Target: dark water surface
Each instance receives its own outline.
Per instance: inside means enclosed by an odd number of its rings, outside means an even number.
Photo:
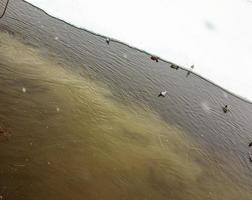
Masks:
[[[0,192],[0,198],[6,199],[149,199],[199,200],[206,199],[241,199],[247,200],[252,199],[252,166],[248,158],[249,149],[248,144],[252,139],[252,105],[192,73],[187,77],[184,69],[177,70],[171,69],[169,63],[163,61],[153,62],[146,53],[116,41],[111,41],[110,46],[106,44],[104,37],[77,28],[49,16],[40,10],[21,0],[11,0],[5,15],[0,21]],[[231,112],[224,114],[221,107],[226,104],[231,105]],[[161,90],[168,90],[166,98],[156,97]]]

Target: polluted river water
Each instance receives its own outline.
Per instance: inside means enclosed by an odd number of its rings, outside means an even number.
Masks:
[[[71,26],[47,15],[24,1],[12,0],[5,15],[0,22],[0,192],[0,199],[155,199],[168,199],[181,200],[196,199],[230,200],[235,199],[248,200],[252,198],[252,167],[248,158],[249,150],[248,143],[251,138],[252,124],[251,104],[212,84],[192,73],[187,78],[184,69],[172,70],[169,63],[161,62],[153,62],[147,54],[117,42],[107,44],[105,38]],[[232,106],[229,113],[224,114],[221,107],[226,103]],[[168,90],[165,98],[157,98],[161,90]]]

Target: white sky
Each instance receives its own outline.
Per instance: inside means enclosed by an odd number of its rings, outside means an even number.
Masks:
[[[27,0],[31,3],[41,8],[50,14],[75,25],[122,41],[136,47],[157,55],[165,59],[179,64],[185,67],[190,67],[191,63],[195,65],[194,71],[211,80],[221,86],[245,98],[252,100],[252,0],[126,0],[128,1],[110,0],[103,1],[95,0]]]

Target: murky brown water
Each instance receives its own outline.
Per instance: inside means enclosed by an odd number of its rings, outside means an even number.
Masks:
[[[6,33],[1,33],[1,46],[0,50],[1,66],[1,125],[10,128],[8,139],[2,142],[0,149],[1,167],[0,165],[2,190],[7,192],[11,199],[53,199],[57,198],[62,199],[165,199],[169,198],[180,199],[200,199],[210,197],[214,199],[225,196],[229,198],[248,198],[249,191],[239,191],[235,184],[218,178],[218,172],[196,160],[205,159],[204,153],[183,131],[164,122],[157,114],[148,109],[144,110],[136,106],[125,106],[112,100],[110,91],[99,84],[66,70],[58,64],[53,55],[47,52],[48,56],[44,57],[45,52],[26,45]]]
[[[55,40],[54,31],[63,27],[57,24],[55,30],[47,29],[40,37],[24,28],[41,31],[41,23],[34,27],[25,25],[32,22],[33,18],[19,24],[20,16],[28,16],[29,12],[18,13],[15,9],[9,11],[9,15],[0,24],[2,31],[0,35],[0,193],[4,199],[138,199],[165,199],[184,200],[193,199],[248,200],[252,198],[251,181],[251,167],[247,156],[248,152],[247,142],[250,137],[251,126],[249,122],[251,118],[251,105],[192,75],[187,80],[185,72],[175,72],[161,64],[155,66],[137,50],[121,49],[121,43],[107,46],[102,38],[86,34],[82,39],[69,27],[68,37]],[[223,116],[220,105],[226,101],[232,104],[232,113]],[[169,95],[164,99],[157,98],[157,94],[164,85],[169,89]],[[15,1],[10,4],[10,9],[20,4],[32,10],[29,5]],[[79,47],[84,49],[76,51]]]

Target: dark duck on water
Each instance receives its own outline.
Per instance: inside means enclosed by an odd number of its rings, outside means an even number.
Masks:
[[[177,70],[179,69],[179,66],[177,65],[171,64],[170,67]]]
[[[159,61],[159,57],[155,56],[151,56],[151,59],[154,61],[158,62]]]
[[[229,111],[228,106],[229,105],[225,105],[223,108],[223,112],[226,113]]]

